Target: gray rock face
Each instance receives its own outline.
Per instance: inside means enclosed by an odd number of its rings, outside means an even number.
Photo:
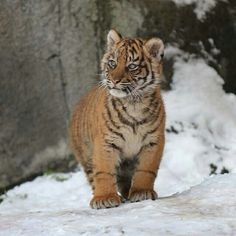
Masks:
[[[68,145],[67,129],[70,115],[74,106],[82,95],[92,86],[96,83],[100,72],[100,61],[105,45],[106,34],[111,27],[115,28],[123,34],[127,36],[151,37],[156,36],[163,38],[166,43],[177,43],[183,50],[205,57],[207,52],[214,59],[208,61],[225,79],[225,89],[230,92],[236,92],[236,84],[233,80],[236,76],[236,68],[234,64],[236,60],[236,5],[234,0],[225,1],[219,1],[214,9],[206,14],[205,21],[199,21],[193,11],[194,5],[178,7],[171,1],[156,1],[110,0],[106,1],[92,0],[61,0],[41,1],[29,0],[20,1],[14,0],[2,0],[0,8],[0,145],[0,190],[50,169],[65,170],[73,166]],[[165,73],[167,80],[171,82],[171,62],[167,62]],[[214,47],[220,50],[219,54],[212,53],[212,42],[208,39],[213,39]]]
[[[37,157],[45,148],[57,146],[59,142],[66,142],[66,121],[68,117],[68,106],[65,99],[61,61],[59,57],[60,51],[59,41],[58,6],[46,1],[2,1],[0,9],[1,26],[0,49],[0,72],[1,76],[0,83],[0,105],[1,109],[0,120],[1,133],[0,134],[0,157],[1,161],[0,172],[0,187],[4,187],[8,185],[19,181],[33,174],[40,173],[47,167],[53,157],[52,156],[47,161],[44,156]],[[65,157],[67,152],[65,147],[59,155],[54,156],[55,164]],[[50,15],[46,16],[49,12],[50,10]]]

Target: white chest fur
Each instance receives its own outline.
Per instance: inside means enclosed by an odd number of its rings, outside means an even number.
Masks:
[[[143,146],[150,142],[150,139],[143,140],[143,138],[148,129],[149,129],[148,124],[142,125],[135,125],[135,123],[140,121],[146,117],[148,115],[143,112],[143,111],[146,106],[146,105],[141,103],[141,104],[130,105],[125,107],[126,113],[124,112],[123,114],[124,118],[130,121],[133,125],[133,127],[126,125],[122,125],[120,129],[120,131],[126,140],[120,140],[120,144],[123,152],[123,156],[126,158],[131,158],[137,155],[140,151]]]
[[[123,134],[125,138],[126,142],[123,142],[122,146],[123,152],[124,157],[129,158],[131,158],[139,153],[143,145],[142,138],[142,137],[141,133],[137,133],[135,134],[130,130],[126,130]]]

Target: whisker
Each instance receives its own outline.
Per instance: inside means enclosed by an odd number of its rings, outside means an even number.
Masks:
[[[98,88],[101,89],[105,89],[103,90],[107,89],[108,86],[107,81],[106,79],[103,79],[99,81],[98,84]]]

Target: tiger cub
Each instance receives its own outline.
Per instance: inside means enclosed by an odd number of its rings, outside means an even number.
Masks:
[[[160,90],[160,85],[162,70],[162,59],[164,52],[164,46],[162,40],[158,38],[153,38],[147,41],[139,39],[123,38],[114,30],[110,30],[107,37],[107,50],[102,60],[101,65],[103,75],[103,79],[100,85],[92,89],[79,103],[72,117],[70,131],[71,142],[74,153],[76,157],[82,166],[93,189],[93,197],[90,203],[91,207],[97,209],[115,207],[121,204],[122,199],[127,199],[131,202],[135,202],[150,199],[155,200],[158,194],[153,190],[155,180],[162,156],[164,145],[165,112]]]

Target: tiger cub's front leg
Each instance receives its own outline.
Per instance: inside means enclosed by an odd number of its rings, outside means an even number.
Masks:
[[[129,198],[131,202],[135,202],[149,199],[156,200],[157,198],[157,194],[153,188],[154,188],[154,183],[158,170],[160,164],[164,146],[164,135],[161,135],[159,138],[157,143],[151,143],[147,146],[143,147],[143,148],[139,155],[139,163],[137,168],[134,174],[131,188],[129,194]]]
[[[100,141],[98,140],[95,142],[93,159],[94,171],[93,180],[94,186],[93,197],[90,203],[90,206],[95,209],[107,208],[119,206],[121,202],[120,197],[117,193],[116,176],[116,169],[115,169],[119,156],[117,152],[112,148],[107,150],[104,147],[108,146],[101,141]]]

